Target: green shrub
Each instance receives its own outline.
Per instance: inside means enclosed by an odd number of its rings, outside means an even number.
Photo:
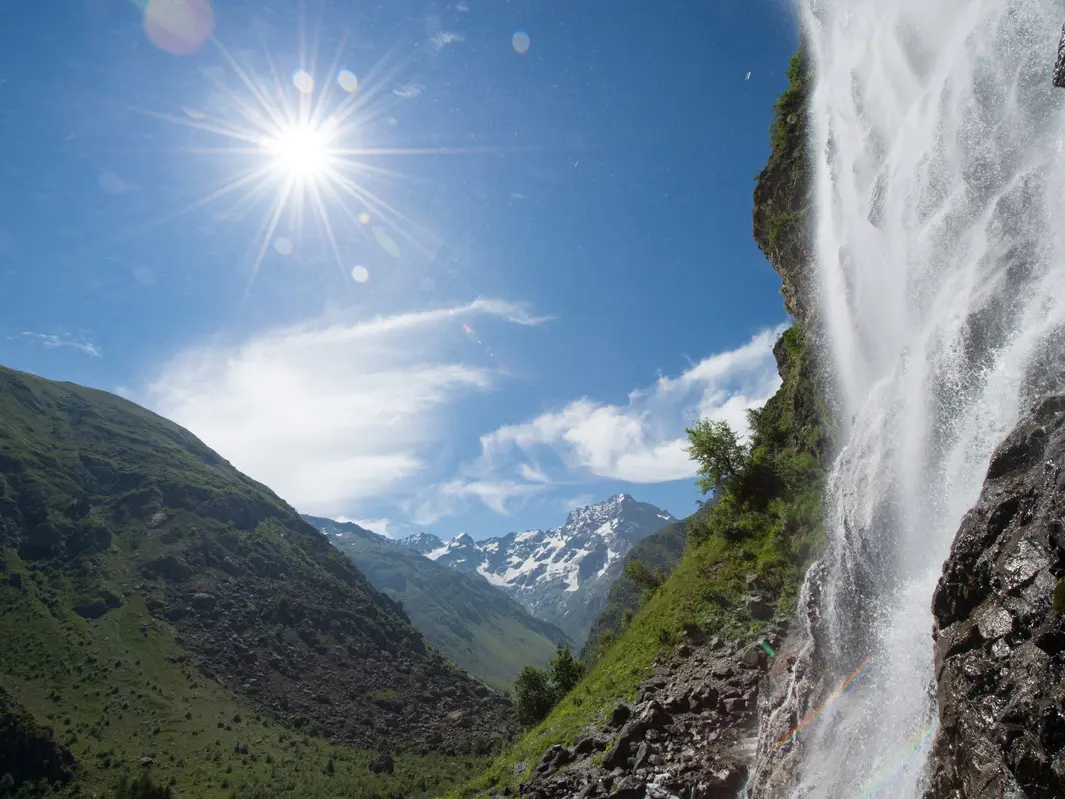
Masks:
[[[533,726],[543,720],[555,704],[548,671],[526,665],[515,680],[514,688],[516,713],[521,724],[527,727]]]

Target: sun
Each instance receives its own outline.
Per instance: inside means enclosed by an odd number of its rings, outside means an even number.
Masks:
[[[224,70],[211,80],[216,111],[210,114],[194,108],[183,108],[184,115],[143,110],[144,114],[225,140],[183,149],[198,154],[231,158],[236,170],[219,187],[161,220],[168,221],[229,197],[233,202],[226,214],[238,218],[255,205],[264,213],[250,247],[249,292],[271,247],[284,256],[294,252],[290,235],[304,236],[305,216],[310,219],[345,281],[367,282],[365,266],[352,270],[345,262],[352,241],[379,246],[393,258],[401,258],[406,251],[431,259],[441,246],[437,237],[380,196],[375,185],[411,179],[381,163],[383,159],[399,156],[436,156],[496,152],[493,147],[439,147],[417,148],[368,145],[363,141],[375,120],[388,118],[380,97],[386,86],[382,81],[361,80],[340,64],[348,39],[341,36],[332,65],[318,72],[313,56],[306,61],[307,43],[301,40],[300,66],[286,81],[264,42],[260,69],[253,68],[250,57],[239,60],[217,39],[212,40],[236,81]]]
[[[304,123],[285,127],[274,136],[263,140],[263,149],[273,162],[273,167],[286,177],[295,181],[308,182],[318,181],[326,177],[331,167],[333,156],[330,146],[330,139],[324,130]]]

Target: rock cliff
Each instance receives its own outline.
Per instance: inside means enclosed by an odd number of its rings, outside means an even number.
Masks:
[[[1065,796],[1065,490],[1065,396],[1059,395],[1041,401],[994,453],[980,499],[963,520],[933,599],[936,676],[940,723],[932,754],[932,786],[927,799],[1013,797],[1040,799]]]

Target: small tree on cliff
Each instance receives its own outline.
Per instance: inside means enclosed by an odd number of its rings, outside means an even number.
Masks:
[[[561,700],[579,681],[583,675],[583,664],[575,658],[567,644],[558,644],[556,651],[556,655],[550,663],[550,681],[555,703]]]
[[[523,726],[531,727],[543,720],[554,705],[554,697],[548,672],[532,666],[525,666],[516,679],[514,684],[515,706],[519,721]]]
[[[641,560],[633,559],[626,562],[624,568],[624,573],[632,582],[645,591],[652,591],[660,587],[665,582],[665,575],[658,571],[653,571],[646,566]]]
[[[701,419],[691,428],[686,430],[689,440],[687,451],[693,460],[698,463],[699,485],[704,494],[715,490],[722,486],[734,483],[744,471],[749,457],[748,447],[741,443],[736,433],[726,421]]]

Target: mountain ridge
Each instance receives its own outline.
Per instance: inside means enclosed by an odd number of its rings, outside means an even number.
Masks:
[[[677,520],[671,514],[649,503],[639,502],[625,492],[600,502],[571,510],[563,524],[546,530],[532,529],[474,541],[467,533],[459,533],[448,542],[429,533],[419,533],[396,542],[438,563],[471,575],[478,575],[489,583],[505,590],[535,616],[558,626],[580,647],[605,603],[610,587],[620,574],[625,555],[640,541]]]

